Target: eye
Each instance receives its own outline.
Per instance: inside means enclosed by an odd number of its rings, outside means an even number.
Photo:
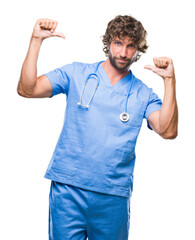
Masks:
[[[135,44],[130,44],[129,47],[132,48],[136,48]]]
[[[117,41],[114,42],[116,46],[120,46],[121,44],[121,42]]]

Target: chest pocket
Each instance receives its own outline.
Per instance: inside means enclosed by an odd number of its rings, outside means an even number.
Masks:
[[[123,122],[119,119],[124,128],[133,127],[139,128],[141,127],[144,115],[146,103],[145,102],[141,95],[141,94],[134,90],[134,91],[131,92],[127,102],[127,108],[126,110],[129,115],[129,119],[127,122]],[[125,107],[127,98],[127,89],[123,89],[115,90],[111,95],[111,100],[113,100],[113,110],[118,116],[119,117],[121,113],[125,111]]]
[[[141,127],[144,115],[145,107],[145,103],[142,101],[138,99],[131,97],[128,99],[127,108],[127,112],[129,115],[129,121],[128,121],[124,123],[128,126],[138,127]]]

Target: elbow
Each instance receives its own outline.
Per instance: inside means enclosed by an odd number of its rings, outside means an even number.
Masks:
[[[23,92],[19,86],[18,85],[17,90],[18,95],[23,96]]]
[[[178,123],[177,121],[172,124],[163,129],[161,128],[159,132],[160,132],[160,136],[165,139],[171,139],[169,140],[175,139],[178,135]]]
[[[31,94],[30,94],[25,91],[24,90],[21,86],[19,82],[17,89],[17,91],[18,95],[19,95],[26,98],[31,98]]]
[[[178,136],[178,131],[173,131],[171,132],[165,132],[160,134],[162,138],[167,139],[173,140],[174,139]]]
[[[24,92],[18,85],[17,91],[18,95],[24,97],[26,97],[26,93],[25,95]]]

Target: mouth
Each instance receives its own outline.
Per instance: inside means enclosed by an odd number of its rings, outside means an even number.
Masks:
[[[116,60],[120,63],[125,63],[129,62],[129,60],[123,59],[118,59]]]

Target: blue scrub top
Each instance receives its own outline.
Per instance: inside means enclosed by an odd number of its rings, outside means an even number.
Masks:
[[[126,197],[130,197],[133,189],[133,176],[135,160],[135,147],[138,135],[144,118],[148,119],[149,115],[153,112],[161,109],[162,102],[155,93],[140,80],[135,77],[131,72],[125,77],[112,86],[108,77],[101,64],[98,66],[97,73],[100,79],[100,83],[97,89],[88,109],[78,105],[85,80],[89,74],[94,73],[98,63],[88,64],[75,62],[52,71],[46,74],[51,83],[53,91],[52,97],[58,94],[62,93],[66,94],[66,107],[63,127],[53,154],[46,172],[45,177],[52,180],[93,191]],[[87,104],[93,93],[97,83],[96,79],[93,77],[89,79],[83,94],[82,103]],[[127,96],[130,84],[130,80],[134,82],[128,99],[127,110],[130,118],[128,122],[122,122],[119,117],[124,110]]]

